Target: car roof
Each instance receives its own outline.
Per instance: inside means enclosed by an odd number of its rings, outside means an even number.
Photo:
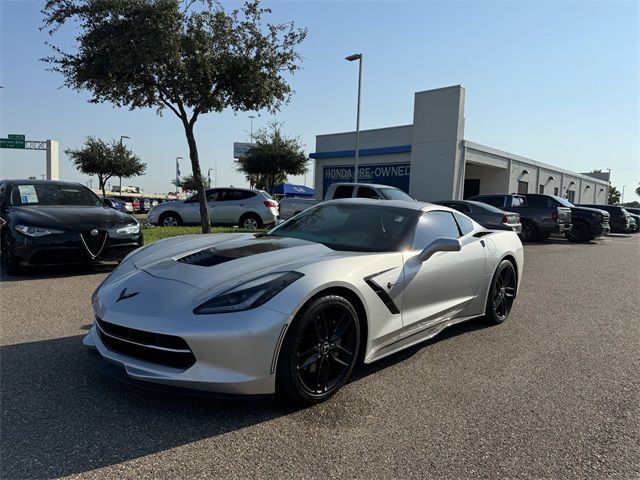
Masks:
[[[331,184],[331,186],[362,186],[378,188],[388,188],[399,189],[398,187],[387,185],[382,184],[366,183],[341,182],[340,182],[336,182],[336,183]]]
[[[34,180],[28,179],[1,179],[0,181],[7,182],[15,184],[20,184],[24,183],[31,184],[49,184],[70,185],[80,185],[85,186],[78,182],[68,181],[54,180],[32,179]]]
[[[337,199],[328,201],[323,203],[338,203],[360,205],[366,205],[392,207],[401,208],[410,210],[421,211],[444,210],[459,213],[458,211],[445,206],[431,203],[415,201],[393,200],[367,199],[363,198],[346,198],[342,199]]]

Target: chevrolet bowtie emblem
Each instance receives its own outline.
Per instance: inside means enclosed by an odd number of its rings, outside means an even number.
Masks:
[[[120,293],[120,294],[117,300],[116,299],[116,303],[122,300],[130,298],[135,296],[139,294],[140,292],[127,293],[127,288],[124,288]]]

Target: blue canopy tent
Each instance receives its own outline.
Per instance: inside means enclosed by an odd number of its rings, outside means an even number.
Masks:
[[[278,184],[273,189],[272,194],[285,196],[286,197],[315,197],[315,190],[311,188],[302,185],[284,184]]]

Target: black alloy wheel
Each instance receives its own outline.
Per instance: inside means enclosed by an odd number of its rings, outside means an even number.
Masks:
[[[351,374],[356,363],[360,346],[360,327],[356,311],[345,298],[335,295],[329,295],[313,299],[300,315],[293,321],[280,354],[276,379],[276,394],[281,403],[297,405],[312,405],[326,400],[338,391],[346,382]]]
[[[577,222],[572,225],[571,230],[565,234],[566,238],[571,242],[584,243],[589,241],[591,236],[589,229],[587,225],[581,222]]]
[[[508,317],[512,308],[516,294],[517,286],[517,280],[516,273],[512,264],[509,260],[503,260],[499,265],[493,277],[487,301],[486,312],[486,318],[490,323],[499,324],[505,321]]]
[[[523,242],[529,242],[533,241],[537,238],[538,234],[537,229],[534,224],[528,221],[522,221],[522,227],[521,238]]]

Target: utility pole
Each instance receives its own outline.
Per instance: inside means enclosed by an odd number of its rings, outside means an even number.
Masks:
[[[121,135],[120,138],[120,146],[122,150],[123,144],[123,139],[125,138],[130,139],[130,137],[125,135]],[[121,195],[122,193],[122,177],[119,177],[119,191]],[[122,151],[121,152],[122,154]]]

